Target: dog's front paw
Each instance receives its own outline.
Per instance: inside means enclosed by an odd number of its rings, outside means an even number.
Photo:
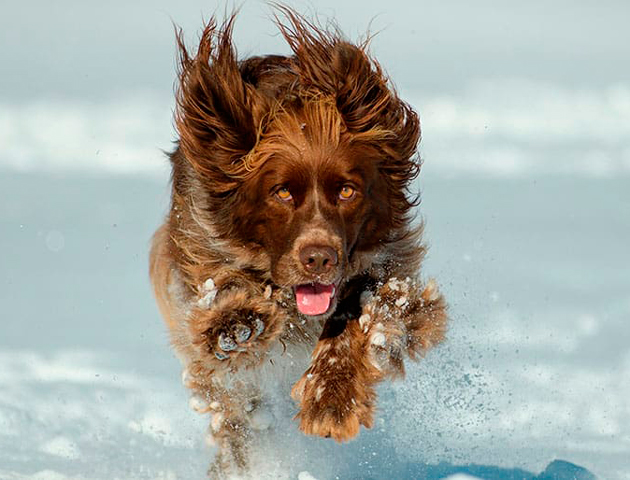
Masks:
[[[420,356],[443,339],[447,321],[445,301],[434,281],[430,280],[423,287],[418,281],[408,278],[401,280],[392,277],[372,295],[366,297],[363,307],[363,314],[360,320],[361,327],[370,339],[370,348],[374,365],[385,373],[395,377],[404,373],[403,361],[403,352],[413,358]]]
[[[349,321],[339,336],[321,339],[314,350],[312,364],[292,389],[292,397],[299,402],[300,410],[296,417],[300,422],[300,429],[306,434],[332,438],[340,442],[351,439],[358,434],[361,425],[372,428],[376,397],[374,386],[381,374],[370,362],[366,355],[364,335],[357,321]]]
[[[325,379],[311,373],[306,373],[293,389],[292,394],[296,399],[300,399],[300,411],[296,417],[300,423],[299,427],[305,434],[334,439],[339,442],[347,441],[358,435],[361,424],[370,429],[373,424],[374,394],[371,386],[367,385],[362,386],[363,392],[358,391],[354,387],[352,378],[341,378]]]
[[[229,368],[247,365],[251,366],[260,362],[271,347],[272,342],[276,341],[283,331],[286,319],[274,301],[262,296],[256,296],[245,290],[236,289],[218,293],[208,308],[197,308],[192,312],[189,323],[190,332],[203,362],[212,364],[212,368]]]
[[[244,352],[251,348],[255,348],[255,342],[265,330],[265,323],[260,315],[255,315],[254,313],[242,314],[245,312],[239,312],[240,314],[233,317],[224,318],[219,321],[216,327],[208,329],[205,333],[208,347],[218,360],[227,360],[232,355]]]

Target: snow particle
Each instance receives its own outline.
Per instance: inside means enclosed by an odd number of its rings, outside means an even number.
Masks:
[[[47,442],[41,446],[40,451],[55,456],[75,460],[80,457],[80,453],[76,444],[68,438],[59,436]]]
[[[267,430],[272,424],[274,420],[273,416],[270,410],[263,408],[259,408],[252,414],[251,419],[251,425],[253,429],[258,431]]]
[[[403,296],[399,298],[398,298],[395,303],[397,307],[404,307],[408,304],[408,300],[407,297]]]
[[[220,412],[219,412],[212,415],[212,419],[210,425],[213,432],[215,432],[219,431],[222,426],[223,422],[225,418],[224,414]]]
[[[371,340],[371,344],[377,346],[384,347],[386,342],[385,334],[378,332],[372,336]]]
[[[51,251],[56,253],[60,251],[64,248],[65,244],[65,239],[62,233],[58,231],[54,230],[49,232],[46,236],[45,241],[47,248]]]
[[[192,376],[187,368],[184,368],[182,372],[182,377],[181,377],[183,385],[189,389],[192,384]]]
[[[203,297],[198,300],[197,304],[199,308],[205,309],[209,309],[216,296],[217,292],[216,290],[211,290],[210,292],[206,293]]]
[[[298,480],[318,480],[313,476],[307,471],[303,471],[298,474]]]
[[[198,413],[206,413],[208,410],[208,405],[206,401],[202,397],[198,395],[193,395],[189,400],[189,407]]]
[[[365,329],[367,325],[370,320],[370,315],[368,314],[364,314],[359,317],[359,324],[362,329]]]
[[[298,473],[298,480],[317,480],[315,477],[306,471]]]
[[[212,278],[208,278],[204,283],[203,287],[204,291],[209,292],[217,289],[214,282]]]

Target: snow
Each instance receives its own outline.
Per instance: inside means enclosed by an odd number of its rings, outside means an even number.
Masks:
[[[80,453],[75,443],[71,440],[62,436],[58,436],[46,442],[40,447],[40,451],[46,454],[57,456],[71,460],[75,460],[80,457]]]
[[[211,305],[215,298],[217,294],[217,290],[214,282],[212,278],[208,278],[200,288],[201,298],[197,301],[197,305],[201,308],[206,309],[210,308]]]
[[[298,480],[317,480],[316,478],[312,476],[309,472],[305,471],[298,473]]]

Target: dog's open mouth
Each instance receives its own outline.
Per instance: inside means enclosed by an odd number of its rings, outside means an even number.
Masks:
[[[326,314],[333,303],[337,288],[334,284],[309,283],[295,286],[294,289],[297,307],[300,313],[309,316],[314,316]]]

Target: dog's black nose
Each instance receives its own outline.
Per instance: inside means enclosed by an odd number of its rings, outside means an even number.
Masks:
[[[308,272],[314,274],[321,274],[329,272],[334,266],[338,264],[338,257],[336,251],[332,247],[315,245],[310,245],[305,247],[300,251],[299,256],[300,260]]]

